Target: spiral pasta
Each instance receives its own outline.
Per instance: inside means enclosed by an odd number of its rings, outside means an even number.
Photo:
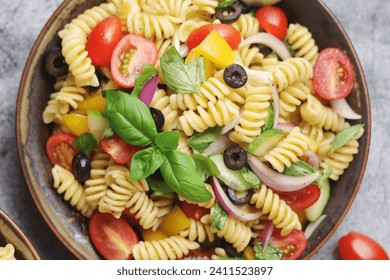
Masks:
[[[297,109],[297,107],[301,105],[303,100],[304,101],[305,101],[308,94],[310,94],[310,89],[302,82],[296,82],[288,86],[282,91],[280,93],[280,115],[283,117],[287,117]]]
[[[216,260],[227,259],[229,257],[227,253],[226,254],[226,250],[220,247],[216,247],[214,250],[214,252],[212,256],[211,257],[212,260]]]
[[[162,129],[165,131],[171,130],[179,127],[179,111],[171,106],[169,97],[164,89],[158,89],[155,93],[151,102],[150,106],[158,109],[163,113],[165,120],[164,125]]]
[[[179,234],[181,236],[187,238],[192,241],[196,241],[201,243],[207,240],[207,241],[212,242],[216,239],[210,228],[210,224],[203,224],[202,222],[192,219],[190,219],[190,226]]]
[[[319,147],[317,153],[317,154],[321,160],[325,159],[328,155],[331,149],[332,144],[336,135],[332,132],[331,132],[328,131],[323,133],[323,137],[319,143]]]
[[[262,62],[263,62],[264,55],[260,52],[259,48],[255,47],[251,47],[251,45],[245,45],[243,46],[238,48],[237,53],[238,51],[238,56],[241,61],[243,66],[253,68],[254,66],[258,66],[260,67]]]
[[[213,189],[211,185],[207,183],[205,183],[206,189],[212,194],[212,198],[208,201],[204,202],[194,202],[186,199],[179,195],[178,198],[181,201],[185,201],[191,204],[195,204],[201,207],[203,207],[209,209],[213,207],[215,205],[216,199]]]
[[[259,32],[260,30],[260,26],[258,20],[253,16],[249,14],[241,14],[237,21],[236,21],[230,25],[232,26],[239,31],[241,35],[244,39]]]
[[[212,15],[215,13],[215,9],[217,6],[219,1],[217,0],[192,0],[192,4],[197,8],[196,13],[197,14],[201,14],[203,13],[208,15]],[[189,15],[194,16],[194,12]]]
[[[3,247],[0,246],[0,260],[16,260],[15,255],[15,247],[10,243],[8,243]]]
[[[138,191],[132,195],[131,199],[127,202],[126,207],[131,214],[135,214],[135,218],[139,219],[139,224],[145,229],[151,228],[157,223],[158,219],[158,208],[154,205],[153,201],[149,198],[147,193]]]
[[[281,229],[281,235],[284,236],[288,235],[293,229],[298,229],[299,231],[302,227],[298,217],[296,213],[276,194],[269,188],[263,183],[261,183],[259,189],[255,191],[251,198],[250,203],[255,205],[255,207],[261,210],[264,215],[268,215],[268,219],[274,223],[275,227]]]
[[[295,57],[302,57],[308,60],[313,66],[315,62],[318,55],[318,47],[315,42],[310,32],[307,27],[303,26],[297,23],[295,24],[290,24],[288,28],[286,37],[287,41],[290,46],[291,50],[295,51]]]
[[[161,240],[147,241],[141,241],[137,244],[133,246],[132,251],[135,260],[174,260],[182,257],[186,255],[192,250],[199,248],[199,243],[192,241],[180,236],[172,236]]]
[[[183,22],[186,18],[187,14],[192,12],[198,10],[197,7],[193,6],[190,0],[149,0],[143,2],[146,2],[142,4],[142,10],[148,13],[155,15],[169,15],[180,19],[180,22]]]
[[[86,95],[87,91],[85,88],[77,86],[76,83],[75,79],[72,75],[68,75],[68,77],[62,88],[61,88],[56,97],[56,99],[58,102],[58,109],[61,114],[62,115],[67,114],[71,109],[77,109],[78,107],[78,103],[84,100],[84,96]]]

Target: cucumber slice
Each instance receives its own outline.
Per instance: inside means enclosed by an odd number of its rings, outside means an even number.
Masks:
[[[281,130],[277,129],[268,129],[256,137],[249,145],[247,149],[249,153],[251,153],[259,157],[263,157],[271,150],[275,147],[277,143],[285,137],[285,133]]]
[[[89,130],[99,141],[103,136],[103,134],[105,130],[108,126],[108,122],[103,113],[97,110],[94,110],[90,109],[87,111],[88,123]]]
[[[253,177],[254,175],[257,179],[257,177],[253,172],[249,170],[245,170],[245,172],[241,172],[240,170],[232,170],[227,167],[224,162],[223,156],[222,152],[217,154],[214,154],[209,157],[216,165],[220,173],[221,174],[216,177],[223,182],[229,187],[237,191],[245,191],[254,188],[258,187],[260,181],[254,182]],[[253,173],[253,176],[249,176],[248,177],[248,172]],[[246,180],[244,175],[248,178],[253,178],[250,180]]]
[[[318,219],[323,213],[328,203],[330,196],[330,191],[331,193],[329,179],[325,179],[323,182],[319,199],[313,205],[308,208],[304,210],[305,217],[306,217],[308,221],[313,222],[317,221]]]

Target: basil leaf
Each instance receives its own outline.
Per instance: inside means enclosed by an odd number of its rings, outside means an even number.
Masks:
[[[91,156],[90,155],[98,146],[98,142],[96,138],[93,134],[87,132],[77,137],[74,141],[74,145],[82,152],[87,156]]]
[[[147,180],[149,186],[154,193],[155,196],[160,196],[168,194],[174,192],[170,186],[164,181],[159,181],[154,179],[150,177],[149,177],[145,180]]]
[[[157,134],[154,140],[154,143],[163,150],[176,150],[176,147],[177,149],[179,143],[180,133],[177,129],[173,131],[168,131],[162,132]]]
[[[258,260],[281,260],[283,256],[282,252],[277,248],[274,244],[270,243],[266,246],[264,252],[262,249],[262,243],[260,240],[253,248],[255,252],[255,259]]]
[[[204,183],[210,176],[219,176],[220,174],[218,168],[214,162],[208,157],[199,154],[195,154],[191,156],[194,161],[196,166],[196,170],[198,174]]]
[[[251,170],[244,166],[244,167],[240,169],[240,172],[246,182],[247,182],[254,187],[252,188],[259,188],[260,182],[260,180]]]
[[[154,173],[163,163],[165,159],[160,149],[155,146],[153,146],[146,149],[136,152],[133,156],[131,161],[130,172],[130,179],[133,181],[144,179]]]
[[[267,109],[267,116],[265,120],[265,123],[262,128],[262,132],[273,128],[274,120],[274,108],[272,104],[270,104],[270,105]]]
[[[361,133],[364,126],[363,124],[358,124],[343,129],[337,133],[331,147],[329,154],[331,154],[336,151],[342,147]]]
[[[110,137],[114,135],[115,133],[113,129],[109,126],[104,130],[103,134],[102,139]]]
[[[141,73],[136,79],[135,81],[135,85],[131,94],[133,96],[138,98],[145,84],[153,77],[158,74],[158,70],[152,65],[150,64],[145,64]]]
[[[297,177],[302,176],[304,176],[317,172],[318,170],[312,166],[302,160],[299,160],[299,161],[292,163],[290,167],[286,167],[284,171],[284,174]],[[322,188],[323,182],[326,179],[331,175],[333,171],[329,168],[326,170],[319,170],[320,173],[319,176],[313,183],[317,184],[319,188]]]
[[[221,231],[224,227],[227,221],[228,217],[228,215],[222,207],[217,203],[214,207],[214,212],[211,218],[211,226],[219,231]]]
[[[160,169],[163,177],[167,184],[172,187],[175,192],[182,196],[186,199],[196,202],[204,202],[209,201],[212,197],[211,193],[207,190],[205,185],[195,170],[195,164],[192,158],[188,155],[179,151],[174,150],[170,151],[164,151],[164,154],[167,160],[161,165]]]
[[[154,138],[157,133],[155,123],[148,107],[141,101],[139,99],[121,91],[108,91],[106,95],[106,103],[105,112],[110,125],[117,134],[126,142],[132,145],[139,146],[148,146],[152,144]]]
[[[193,149],[201,153],[208,148],[208,146],[218,138],[221,132],[223,127],[217,126],[216,127],[210,128],[203,132],[195,134],[186,140],[187,144]]]
[[[171,47],[168,52],[163,55],[160,60],[160,64],[164,80],[168,87],[172,89],[173,91],[184,94],[199,93],[200,85],[206,78],[204,66],[204,61],[202,57],[200,57],[189,64],[185,64],[183,59],[178,52],[175,47]]]
[[[218,4],[216,8],[216,9],[229,7],[230,6],[234,4],[236,0],[225,0],[227,1],[219,2]]]

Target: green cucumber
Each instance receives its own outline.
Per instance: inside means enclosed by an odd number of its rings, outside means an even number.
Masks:
[[[227,167],[224,162],[223,156],[222,152],[217,154],[209,155],[209,157],[216,165],[220,173],[217,177],[219,179],[225,184],[229,187],[237,191],[244,191],[255,188],[259,186],[260,181],[254,182],[253,176],[257,177],[256,175],[248,176],[249,174],[244,173],[254,173],[248,169],[245,169],[243,173],[241,170],[232,170]]]
[[[108,122],[103,113],[97,110],[88,109],[87,113],[88,121],[88,126],[89,130],[98,140],[102,139],[104,131],[109,126]]]
[[[249,153],[251,153],[259,157],[262,157],[266,155],[271,150],[275,147],[277,143],[285,137],[285,133],[281,130],[277,129],[268,129],[256,137],[249,145],[247,149]]]
[[[321,189],[321,193],[319,198],[313,205],[306,209],[304,211],[305,216],[309,222],[315,222],[323,213],[328,203],[330,196],[330,191],[331,193],[329,180],[328,178],[323,181],[323,183]]]

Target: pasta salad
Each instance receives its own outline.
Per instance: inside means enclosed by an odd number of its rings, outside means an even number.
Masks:
[[[89,235],[97,251],[106,259],[298,259],[305,250],[310,229],[325,218],[324,211],[330,195],[332,181],[338,181],[358,152],[359,139],[364,132],[363,125],[348,122],[362,118],[350,108],[345,98],[353,91],[354,69],[347,55],[338,48],[319,49],[309,29],[297,22],[291,22],[275,1],[159,0],[109,0],[88,9],[73,19],[60,30],[61,46],[48,52],[45,61],[46,71],[56,79],[53,92],[42,115],[45,124],[55,124],[46,144],[46,151],[52,166],[53,186],[59,194],[89,220]]]

